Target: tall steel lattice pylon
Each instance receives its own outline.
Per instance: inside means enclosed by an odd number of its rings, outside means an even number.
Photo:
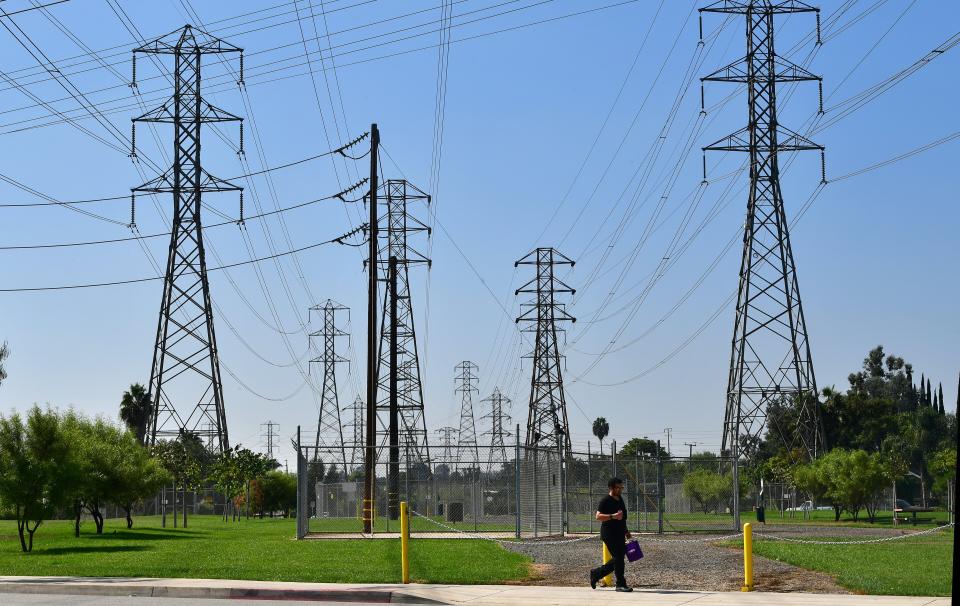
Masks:
[[[337,312],[350,312],[348,308],[328,298],[324,304],[311,307],[309,312],[323,312],[323,329],[310,333],[309,338],[323,337],[323,349],[321,355],[310,360],[310,364],[322,364],[323,372],[323,379],[314,455],[314,460],[319,459],[321,450],[334,459],[326,463],[336,463],[338,454],[342,472],[346,473],[348,459],[344,445],[343,427],[341,421],[336,375],[336,364],[349,363],[348,359],[338,354],[336,350],[337,338],[349,337],[348,333],[337,327]]]
[[[457,433],[458,441],[457,453],[458,463],[468,464],[472,467],[477,467],[480,463],[475,420],[473,410],[473,394],[480,394],[476,385],[479,380],[477,374],[478,366],[471,361],[465,360],[455,367],[456,372],[455,379],[456,384],[455,393],[461,394],[461,410],[459,428]]]
[[[490,404],[490,412],[482,418],[490,420],[491,429],[482,435],[490,436],[490,449],[487,462],[487,474],[494,473],[509,460],[506,449],[505,438],[511,435],[509,431],[504,430],[505,426],[511,419],[510,415],[504,412],[505,407],[510,408],[511,400],[502,394],[499,388],[495,388],[493,394],[481,402]]]
[[[186,26],[134,49],[134,83],[136,79],[136,58],[138,54],[173,55],[175,64],[173,95],[165,104],[134,119],[134,127],[137,122],[170,123],[174,126],[173,165],[161,175],[133,189],[133,193],[172,193],[174,206],[173,221],[150,382],[153,411],[150,424],[150,443],[188,431],[214,444],[217,452],[229,449],[229,443],[201,225],[201,195],[210,192],[241,191],[240,217],[242,222],[242,188],[210,174],[201,167],[201,124],[242,120],[238,117],[206,102],[201,95],[201,59],[204,55],[238,53],[241,59],[240,84],[242,80],[242,50],[193,27]],[[132,138],[135,153],[135,129]]]
[[[457,460],[457,455],[454,444],[454,435],[458,432],[458,428],[448,426],[435,430],[440,437],[441,457],[443,462],[449,466]]]
[[[381,187],[378,197],[386,211],[378,220],[381,237],[378,259],[380,281],[385,287],[377,369],[378,384],[377,395],[377,408],[379,412],[389,413],[390,406],[391,322],[391,307],[389,281],[389,259],[396,258],[396,328],[397,350],[396,355],[400,453],[411,463],[420,462],[429,464],[429,445],[424,416],[423,394],[408,268],[415,265],[429,265],[430,261],[410,244],[408,235],[421,232],[429,232],[429,228],[410,214],[408,208],[411,202],[430,202],[430,196],[405,180],[387,180]],[[379,422],[378,427],[380,449],[386,447],[389,437],[388,422]]]
[[[700,12],[745,15],[747,56],[701,79],[707,81],[745,83],[748,94],[748,126],[704,148],[704,151],[736,151],[749,153],[750,187],[724,422],[723,448],[749,458],[766,431],[775,432],[787,446],[803,448],[813,458],[824,448],[819,416],[816,382],[780,185],[778,154],[785,151],[817,150],[821,151],[821,175],[823,179],[823,147],[780,125],[777,116],[777,87],[778,83],[810,81],[822,82],[821,78],[775,54],[774,20],[777,14],[815,13],[817,17],[817,39],[819,44],[819,9],[796,0],[725,0],[702,7]]]
[[[515,319],[528,325],[522,330],[535,334],[534,350],[530,356],[533,360],[529,409],[525,443],[529,447],[570,450],[569,428],[561,369],[561,356],[559,350],[558,333],[563,331],[557,324],[576,321],[565,309],[565,305],[556,301],[557,294],[574,294],[575,290],[555,276],[555,267],[565,265],[574,266],[574,261],[552,248],[544,247],[533,250],[514,264],[535,266],[537,275],[514,293],[526,293],[535,295],[533,301],[522,305],[521,315]]]
[[[362,449],[364,445],[364,438],[365,416],[366,405],[359,395],[354,402],[349,406],[343,408],[344,411],[351,411],[352,415],[351,426],[352,429],[348,453],[349,463],[351,470],[355,469],[359,464],[362,467],[363,458]]]

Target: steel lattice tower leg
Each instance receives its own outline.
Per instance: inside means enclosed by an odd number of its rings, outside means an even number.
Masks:
[[[523,304],[524,310],[515,321],[529,324],[523,331],[535,333],[535,338],[529,410],[525,443],[529,447],[545,448],[555,452],[560,447],[567,453],[570,449],[569,427],[563,385],[558,339],[558,322],[575,322],[575,318],[566,312],[564,304],[556,302],[556,295],[563,293],[572,294],[576,291],[555,276],[555,267],[559,265],[575,265],[572,260],[552,248],[538,248],[516,262],[514,266],[531,265],[536,266],[536,276],[514,293],[529,293],[535,296],[534,302]]]
[[[479,467],[479,452],[477,440],[475,420],[473,412],[473,394],[479,394],[476,384],[479,379],[477,375],[478,366],[470,361],[463,361],[454,368],[458,373],[455,377],[456,384],[455,393],[461,393],[461,412],[458,434],[457,463],[469,463],[471,468]],[[463,458],[466,452],[468,459]]]
[[[350,465],[351,469],[355,468],[363,458],[362,451],[364,444],[365,414],[366,406],[361,397],[358,395],[352,405],[344,407],[343,411],[352,411],[352,438],[350,443],[351,447],[349,451]]]
[[[429,231],[428,227],[408,213],[408,203],[418,201],[430,202],[430,196],[405,180],[387,180],[381,188],[379,198],[386,210],[385,217],[377,219],[381,226],[386,225],[386,230],[381,229],[379,257],[379,279],[385,286],[389,286],[389,259],[396,258],[396,353],[399,430],[401,436],[400,451],[410,464],[421,463],[429,464],[429,442],[425,424],[421,378],[409,277],[409,266],[430,263],[428,259],[409,244],[408,234]],[[390,288],[384,288],[384,300],[377,369],[378,386],[377,411],[389,413],[390,403],[391,334],[394,329],[391,325],[391,313]],[[389,440],[389,425],[382,422],[378,424],[379,448],[383,448]]]
[[[817,16],[819,42],[819,9],[795,0],[723,1],[701,8],[701,12],[745,15],[747,56],[707,76],[702,80],[743,83],[748,89],[749,126],[703,149],[707,151],[737,151],[749,153],[750,185],[725,414],[723,448],[750,459],[765,431],[774,433],[789,447],[803,448],[811,458],[823,449],[816,382],[780,184],[778,153],[784,151],[819,150],[823,161],[823,147],[780,125],[777,116],[777,83],[822,80],[817,76],[775,54],[774,18],[776,14],[814,12]]]
[[[491,422],[491,430],[483,435],[490,435],[490,450],[487,463],[487,473],[492,474],[499,470],[497,466],[507,462],[508,457],[504,438],[512,435],[504,429],[505,423],[510,421],[511,417],[504,413],[504,406],[510,407],[511,400],[500,392],[499,388],[495,388],[493,394],[481,402],[489,402],[491,408],[490,413],[482,418],[489,418]]]
[[[164,437],[174,437],[183,432],[193,433],[214,444],[217,451],[229,449],[229,443],[201,225],[201,194],[210,192],[239,191],[240,187],[210,175],[201,166],[201,127],[202,123],[236,121],[242,119],[206,102],[201,95],[201,57],[210,54],[237,53],[243,55],[241,49],[188,25],[134,49],[134,81],[137,54],[173,55],[175,64],[173,97],[161,106],[136,118],[134,122],[170,123],[174,126],[173,166],[158,177],[132,190],[136,193],[172,193],[174,203],[173,222],[150,381],[150,394],[153,404],[149,438],[151,444]]]
[[[348,333],[336,327],[336,313],[346,311],[348,314],[350,309],[329,299],[323,305],[311,307],[310,311],[323,311],[323,329],[309,334],[309,337],[323,337],[323,351],[321,356],[310,360],[310,364],[319,363],[323,365],[323,379],[321,400],[315,444],[314,460],[318,460],[321,449],[335,458],[339,452],[341,468],[345,476],[347,472],[347,457],[344,445],[343,428],[341,421],[336,378],[336,365],[348,362],[347,358],[336,354],[336,338],[347,337]]]

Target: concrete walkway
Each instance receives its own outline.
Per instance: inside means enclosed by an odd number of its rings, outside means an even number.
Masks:
[[[577,587],[551,587],[471,585],[327,584],[205,579],[166,579],[91,577],[24,577],[0,576],[0,593],[164,597],[227,599],[293,600],[337,602],[478,605],[581,606],[620,604],[638,604],[646,606],[749,606],[775,603],[779,606],[950,606],[950,598],[806,594],[798,593],[724,593],[638,590],[631,593],[617,593],[610,589],[592,589]]]

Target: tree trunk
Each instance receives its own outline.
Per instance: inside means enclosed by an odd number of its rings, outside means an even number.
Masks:
[[[29,552],[25,539],[24,533],[26,522],[26,511],[24,510],[22,519],[21,516],[21,510],[19,504],[16,507],[18,530],[19,539],[23,553]]]
[[[835,522],[839,522],[840,521],[841,513],[841,508],[838,506],[834,505],[835,518]]]
[[[95,523],[96,529],[96,534],[100,535],[103,534],[104,517],[100,509],[100,505],[99,501],[93,501],[88,507],[88,508]]]
[[[83,506],[80,500],[78,499],[74,501],[75,523],[75,538],[79,538],[80,534],[80,530],[81,518]]]

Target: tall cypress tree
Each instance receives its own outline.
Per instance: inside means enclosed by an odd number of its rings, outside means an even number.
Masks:
[[[918,403],[921,407],[926,404],[925,386],[925,376],[922,372],[921,376],[921,380],[919,386]]]
[[[926,401],[928,406],[932,406],[933,403],[932,396],[931,382],[929,378],[927,379],[926,394]]]
[[[944,397],[942,383],[940,381],[938,390],[939,392],[939,406],[938,410],[941,415],[945,415]]]

